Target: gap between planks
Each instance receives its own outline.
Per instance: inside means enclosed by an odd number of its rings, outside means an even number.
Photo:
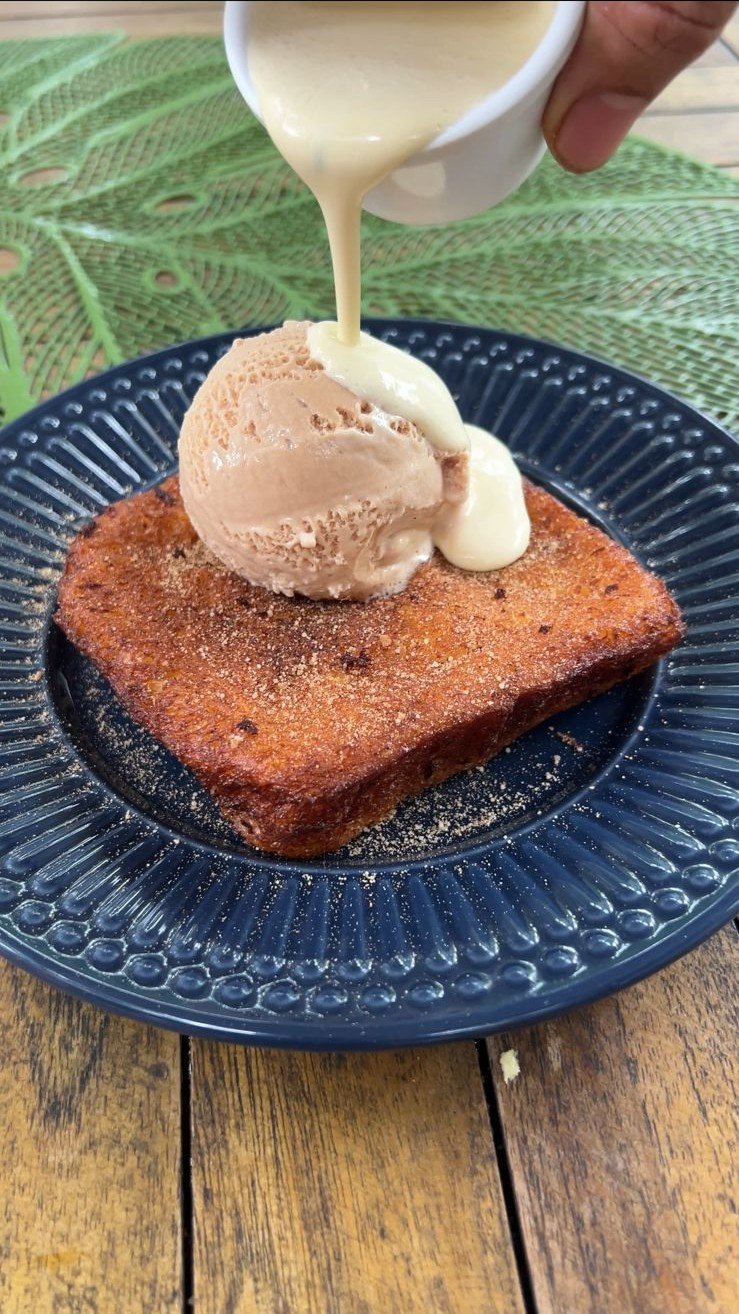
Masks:
[[[192,1047],[193,1175],[195,1281],[194,1296],[196,1314],[462,1314],[530,1314],[523,1302],[476,1051],[473,1043],[366,1054],[307,1054],[251,1049],[194,1040]]]
[[[491,1038],[488,1049],[538,1314],[606,1314],[734,1314],[739,1305],[739,1286],[735,1262],[736,1226],[732,1203],[739,1193],[739,1061],[736,1050],[737,1004],[730,985],[736,974],[739,945],[736,929],[731,923],[696,950],[657,975],[595,1005],[522,1032]],[[499,1054],[510,1046],[518,1051],[520,1074],[509,1086],[502,1079]]]

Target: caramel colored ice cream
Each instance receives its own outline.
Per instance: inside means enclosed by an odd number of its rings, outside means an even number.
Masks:
[[[362,599],[401,591],[418,565],[432,554],[431,530],[445,506],[461,503],[467,490],[467,454],[437,452],[414,424],[384,413],[329,376],[309,352],[305,324],[289,322],[271,333],[236,341],[204,381],[184,419],[180,439],[180,484],[186,511],[197,533],[218,560],[253,583],[284,594],[300,593],[312,598]]]

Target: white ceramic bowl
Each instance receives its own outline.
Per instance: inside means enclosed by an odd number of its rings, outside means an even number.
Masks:
[[[575,43],[582,20],[586,0],[559,0],[548,30],[530,58],[511,79],[438,136],[425,148],[371,191],[365,199],[365,208],[375,215],[398,222],[418,224],[442,223],[474,215],[493,205],[515,190],[532,171],[546,148],[541,129],[542,114],[555,79]],[[247,0],[227,0],[224,17],[224,37],[227,59],[237,87],[253,113],[261,120],[259,102],[248,71],[248,50],[251,3]]]

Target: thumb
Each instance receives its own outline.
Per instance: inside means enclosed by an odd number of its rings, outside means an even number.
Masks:
[[[564,167],[576,172],[589,172],[608,161],[639,115],[667,84],[714,41],[738,4],[721,0],[628,0],[589,0],[583,29],[573,52],[554,85],[543,119],[544,132],[552,153]]]

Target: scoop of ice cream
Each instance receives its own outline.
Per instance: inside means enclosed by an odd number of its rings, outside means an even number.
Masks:
[[[419,564],[432,554],[432,527],[446,505],[463,501],[467,486],[467,454],[437,453],[414,423],[383,413],[330,376],[309,353],[306,323],[288,323],[271,333],[236,341],[203,382],[183,421],[179,446],[181,491],[188,515],[201,540],[226,566],[255,584],[286,594],[300,593],[312,598],[364,599],[401,590]]]

